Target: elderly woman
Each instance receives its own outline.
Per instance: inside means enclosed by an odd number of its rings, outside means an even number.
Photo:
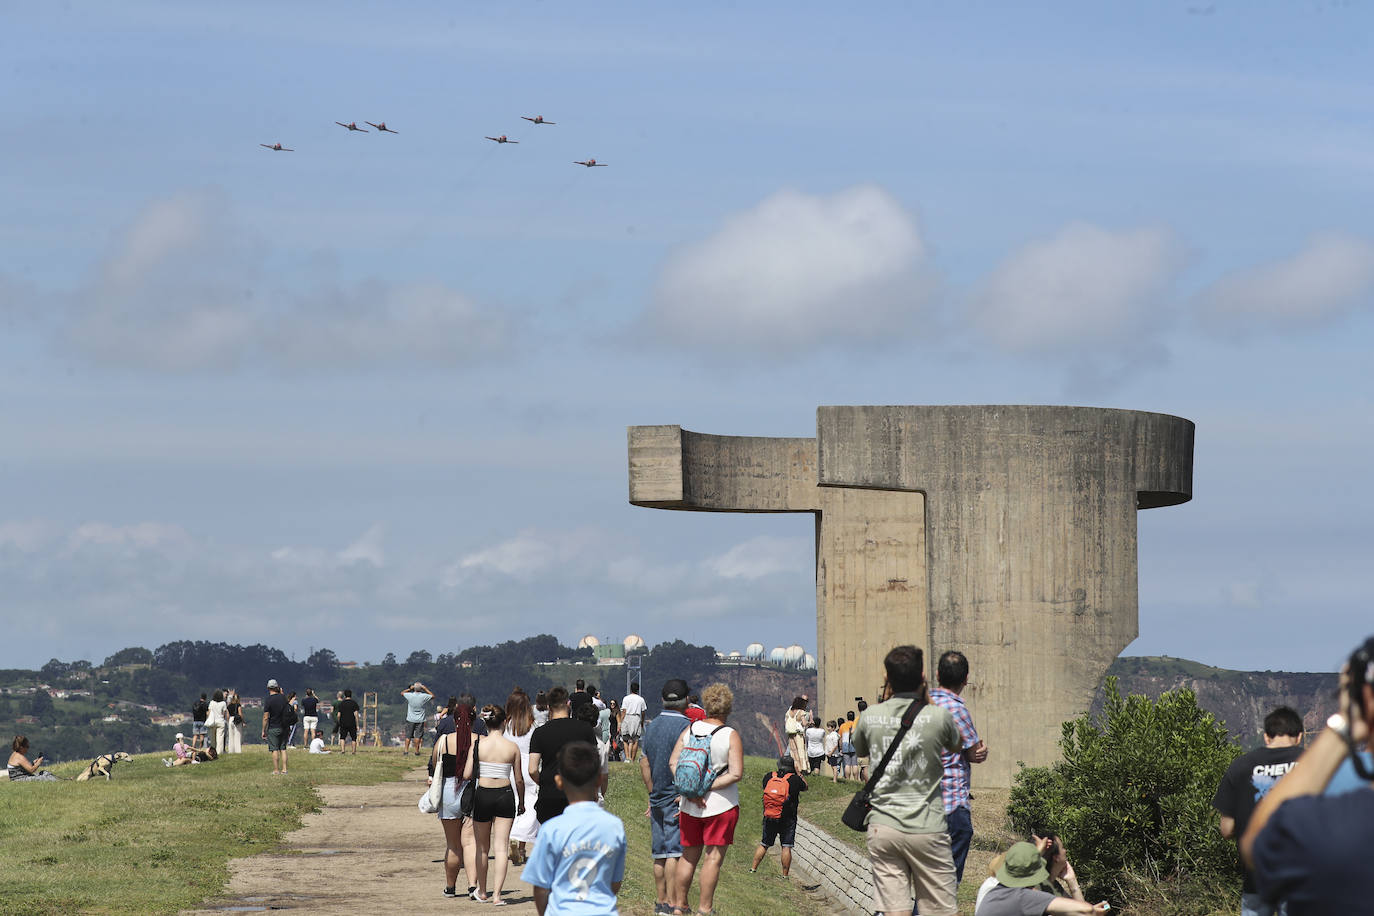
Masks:
[[[739,782],[743,774],[743,751],[741,738],[736,730],[725,724],[732,710],[733,695],[728,685],[717,683],[704,688],[701,695],[706,717],[701,721],[692,723],[678,738],[670,757],[670,770],[675,770],[688,732],[697,737],[710,737],[710,767],[717,774],[705,796],[698,798],[681,798],[679,823],[682,851],[682,858],[676,869],[677,899],[686,902],[697,866],[701,864],[700,892],[698,912],[713,913],[714,895],[726,851],[732,843],[739,814]]]
[[[57,781],[57,777],[40,768],[45,758],[41,755],[32,760],[27,757],[30,746],[29,740],[24,735],[18,735],[12,741],[12,752],[8,760],[8,777],[10,781]]]

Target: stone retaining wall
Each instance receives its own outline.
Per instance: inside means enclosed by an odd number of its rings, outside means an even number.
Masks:
[[[799,816],[797,825],[793,858],[794,867],[803,870],[820,884],[820,891],[836,904],[838,913],[873,914],[873,886],[870,866],[866,855],[849,844],[834,838]]]

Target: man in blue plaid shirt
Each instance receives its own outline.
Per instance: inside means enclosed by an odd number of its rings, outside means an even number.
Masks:
[[[950,711],[961,737],[963,753],[940,752],[944,770],[941,785],[946,820],[956,872],[956,880],[960,882],[973,834],[971,822],[970,791],[971,763],[982,763],[987,757],[987,747],[980,738],[961,695],[967,684],[969,668],[967,658],[959,651],[947,651],[939,659],[937,671],[939,687],[929,690],[930,702]]]

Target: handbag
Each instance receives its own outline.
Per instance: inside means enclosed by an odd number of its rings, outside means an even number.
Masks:
[[[902,718],[900,726],[890,742],[884,755],[863,787],[855,793],[845,810],[841,818],[843,824],[853,830],[861,832],[866,831],[867,816],[871,809],[871,798],[875,787],[905,734],[909,730],[921,708],[927,704],[918,697],[912,701]]]
[[[421,797],[417,806],[422,814],[437,814],[442,808],[442,801],[443,785],[445,781],[442,766],[435,766],[435,761],[432,757],[429,763],[431,783],[428,789]],[[440,761],[442,761],[442,753],[440,753]],[[442,741],[442,737],[438,740]]]
[[[473,776],[465,782],[459,798],[459,808],[460,816],[464,818],[472,817],[475,804],[475,788],[477,784],[480,765],[479,749],[480,745],[480,737],[475,737],[473,747]]]

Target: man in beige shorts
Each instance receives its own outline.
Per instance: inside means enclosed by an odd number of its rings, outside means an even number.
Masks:
[[[946,824],[941,786],[943,771],[940,751],[962,752],[962,739],[952,716],[946,709],[927,703],[922,649],[909,645],[894,647],[883,660],[887,675],[883,701],[864,710],[852,732],[852,742],[859,756],[869,756],[876,769],[900,727],[903,716],[915,701],[919,711],[874,787],[867,822],[867,842],[874,886],[874,908],[889,916],[911,916],[913,894],[921,916],[958,916],[956,873]]]

